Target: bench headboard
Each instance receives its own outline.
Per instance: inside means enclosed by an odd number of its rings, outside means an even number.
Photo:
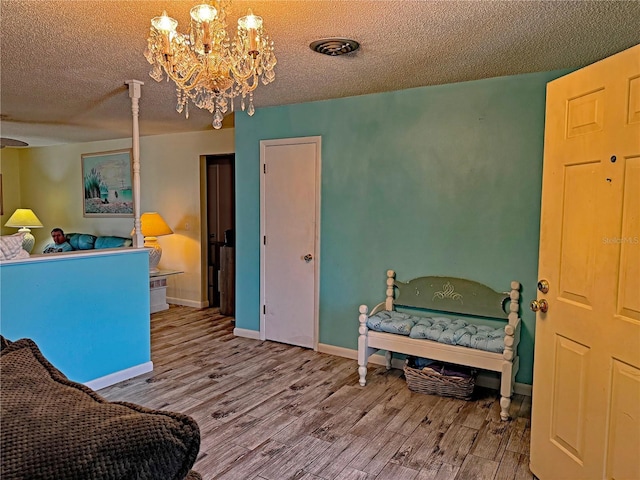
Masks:
[[[491,318],[508,319],[511,307],[507,302],[513,299],[513,290],[519,290],[519,282],[511,282],[512,292],[498,292],[478,282],[454,277],[432,276],[421,277],[405,282],[395,281],[395,271],[389,270],[387,274],[387,309],[390,309],[392,305],[406,307],[421,308],[451,313],[472,315]],[[394,295],[393,287],[397,288],[397,295]]]

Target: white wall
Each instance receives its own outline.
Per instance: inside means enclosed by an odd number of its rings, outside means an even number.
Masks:
[[[202,287],[201,222],[201,198],[200,179],[201,157],[205,155],[234,153],[234,129],[223,129],[218,131],[196,132],[144,137],[140,139],[141,186],[141,212],[158,210],[176,234],[158,238],[164,250],[160,268],[184,270],[185,274],[172,277],[169,281],[167,295],[186,305],[204,306],[207,291]],[[44,245],[50,241],[50,230],[55,227],[63,228],[67,232],[91,233],[95,235],[109,235],[128,236],[133,228],[133,218],[83,218],[83,191],[80,155],[132,147],[130,138],[117,140],[15,150],[20,158],[15,162],[15,153],[2,153],[1,171],[8,170],[3,175],[3,183],[11,182],[19,184],[19,189],[5,191],[5,206],[11,206],[11,214],[18,206],[32,208],[45,227],[32,231],[37,240],[33,253],[41,252]],[[19,168],[7,168],[19,162]],[[16,232],[3,229],[3,234]],[[2,223],[8,219],[6,210]]]

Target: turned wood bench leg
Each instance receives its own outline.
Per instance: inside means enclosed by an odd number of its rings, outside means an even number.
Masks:
[[[392,368],[392,352],[388,351],[386,351],[385,354],[385,361],[386,369],[389,370]]]
[[[502,366],[500,390],[501,397],[500,402],[501,409],[500,416],[503,421],[509,420],[510,417],[509,412],[509,408],[511,404],[511,398],[513,393],[514,379],[514,367],[513,363],[509,361],[505,361]]]
[[[367,365],[362,366],[362,365],[358,367],[359,379],[359,384],[364,387],[366,384]]]
[[[501,396],[500,403],[501,409],[500,416],[503,421],[510,419],[509,410],[511,403],[511,398],[514,388],[516,374],[519,368],[519,360],[516,351],[520,335],[519,301],[520,297],[520,283],[512,280],[511,285],[509,312],[508,316],[509,322],[505,327],[504,347],[503,356],[504,361],[502,366],[500,392]]]
[[[368,309],[367,305],[361,305],[359,308],[359,327],[358,350],[358,362],[359,384],[364,387],[366,383],[367,366],[369,355],[371,354],[371,350],[368,346],[368,339],[367,337],[368,329],[366,324]]]
[[[502,396],[500,400],[501,411],[500,414],[501,420],[505,421],[509,420],[510,416],[509,414],[509,410],[511,402],[511,398],[509,397]]]

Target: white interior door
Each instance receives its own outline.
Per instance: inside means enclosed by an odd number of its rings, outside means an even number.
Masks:
[[[640,45],[554,81],[548,85],[547,94],[539,269],[540,280],[548,281],[548,293],[538,292],[538,301],[546,300],[549,311],[537,313],[532,407],[531,470],[539,479],[640,479]]]
[[[317,348],[319,253],[320,158],[320,137],[297,138],[261,141],[261,223],[263,243],[261,263],[262,297],[261,338],[309,348]]]

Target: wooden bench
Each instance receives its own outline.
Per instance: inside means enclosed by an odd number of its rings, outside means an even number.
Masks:
[[[487,286],[473,281],[451,277],[433,276],[419,277],[406,283],[395,281],[395,271],[388,270],[386,282],[386,300],[378,304],[370,312],[366,304],[359,307],[358,373],[360,385],[365,387],[368,358],[379,350],[385,350],[386,366],[390,370],[393,352],[497,372],[500,374],[501,420],[507,420],[515,378],[519,365],[517,350],[520,337],[521,320],[519,316],[520,282],[513,281],[509,292],[498,292]],[[433,315],[452,314],[462,314],[467,321],[494,319],[506,320],[503,352],[498,353],[457,345],[445,344],[426,339],[419,339],[397,334],[374,331],[367,327],[368,318],[383,310],[394,311],[398,307],[416,309]]]

